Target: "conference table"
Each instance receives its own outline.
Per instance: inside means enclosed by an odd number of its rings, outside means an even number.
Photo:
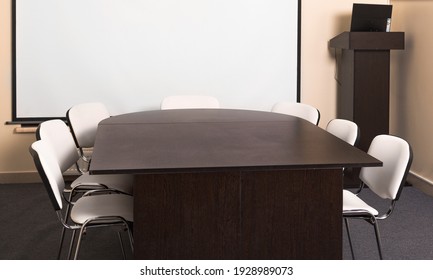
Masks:
[[[381,162],[329,133],[325,130],[302,119],[288,115],[261,111],[226,109],[175,109],[138,112],[115,116],[102,121],[98,127],[90,169],[90,174],[134,174],[134,258],[139,259],[295,259],[342,259],[342,204],[343,168],[381,166]]]

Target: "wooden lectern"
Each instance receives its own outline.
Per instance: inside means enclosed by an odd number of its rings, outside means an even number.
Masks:
[[[390,50],[395,49],[404,49],[404,32],[344,32],[330,40],[329,45],[332,48],[341,49],[341,58],[338,62],[338,78],[339,84],[337,92],[337,117],[354,121],[360,128],[360,140],[358,146],[362,150],[367,151],[372,139],[379,134],[389,134],[389,105],[390,71]]]

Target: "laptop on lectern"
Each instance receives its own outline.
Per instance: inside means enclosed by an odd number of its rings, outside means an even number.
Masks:
[[[354,3],[353,6],[352,12],[351,27],[350,32],[390,32],[390,26],[392,10],[392,5],[372,4],[364,4]]]

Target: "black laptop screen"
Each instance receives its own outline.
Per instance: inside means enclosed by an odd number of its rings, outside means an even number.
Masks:
[[[392,11],[392,5],[366,4],[354,3],[352,13],[351,27],[350,31],[355,32],[384,32],[389,31],[391,17]]]

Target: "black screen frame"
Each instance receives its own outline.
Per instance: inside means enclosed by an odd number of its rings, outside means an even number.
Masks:
[[[66,120],[66,116],[52,117],[17,117],[17,63],[16,38],[17,34],[16,30],[17,24],[16,10],[17,0],[12,0],[11,11],[11,25],[12,29],[11,32],[12,36],[11,45],[12,49],[11,53],[12,59],[11,68],[12,102],[12,112],[11,121],[6,122],[6,124],[19,124],[23,126],[32,126],[37,125],[42,122],[51,119],[61,119]],[[301,90],[301,24],[302,6],[301,8],[302,1],[298,0],[298,18],[297,39],[298,37],[297,46],[297,66],[296,89],[296,98],[297,102],[300,102],[301,98],[300,94]]]

